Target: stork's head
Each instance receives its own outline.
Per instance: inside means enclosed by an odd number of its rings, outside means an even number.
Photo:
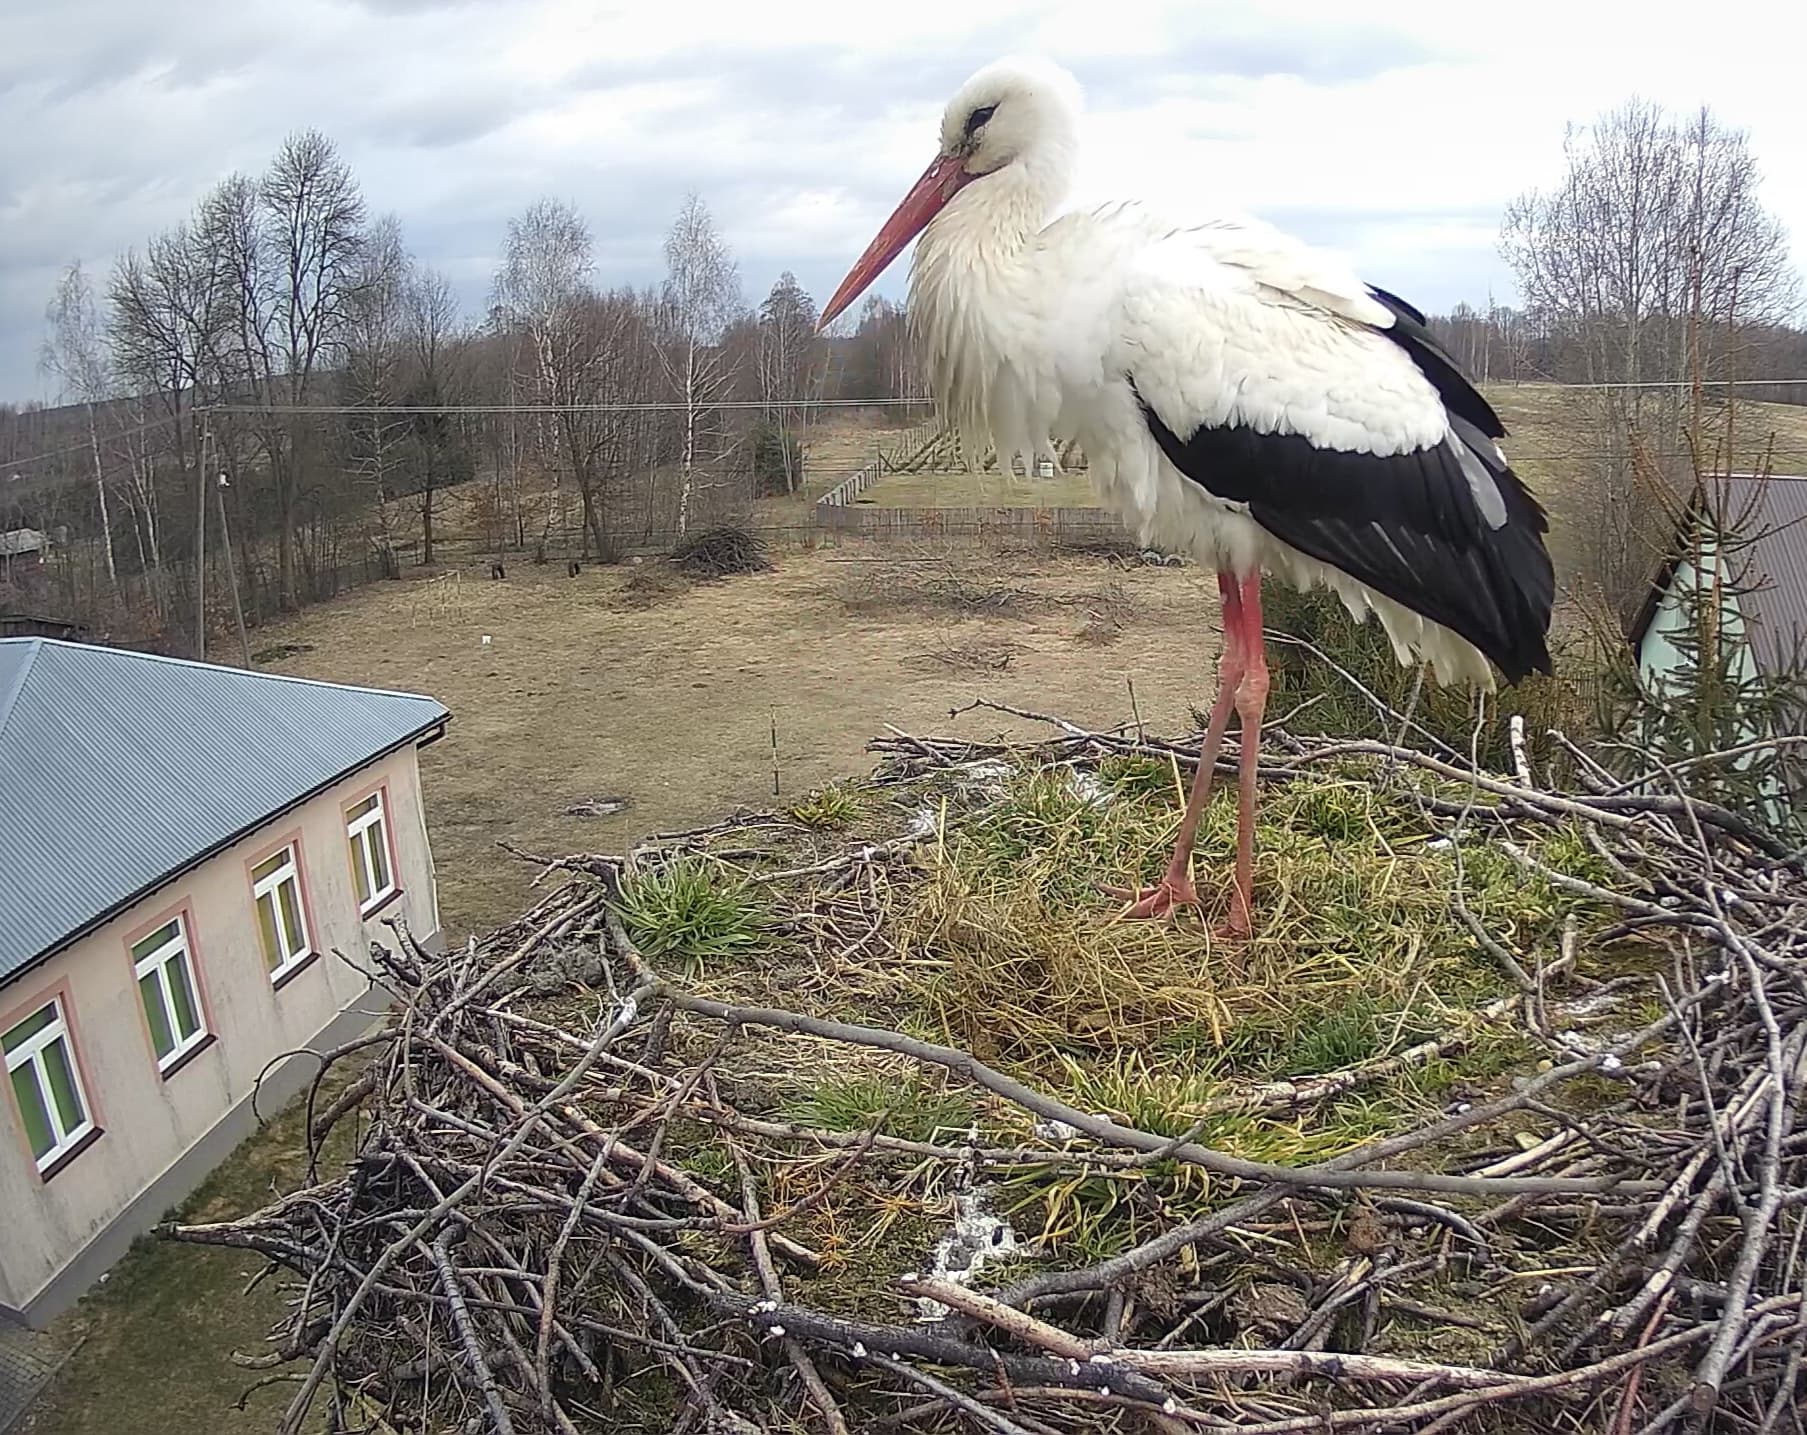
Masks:
[[[1009,58],[992,63],[971,76],[949,102],[942,116],[939,153],[874,238],[822,312],[820,324],[824,328],[849,307],[918,233],[962,190],[1015,166],[1033,166],[1039,161],[1055,160],[1063,173],[1070,158],[1080,101],[1080,89],[1070,74],[1052,62],[1030,58]]]

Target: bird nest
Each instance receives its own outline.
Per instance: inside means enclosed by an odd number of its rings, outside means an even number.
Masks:
[[[986,1431],[1436,1429],[1538,1422],[1560,1429],[1773,1428],[1793,1411],[1807,1333],[1800,1260],[1807,1153],[1794,1110],[1807,1044],[1802,983],[1807,875],[1759,831],[1680,790],[1555,792],[1389,743],[1267,738],[1255,937],[1218,941],[1207,913],[1173,922],[1121,922],[1098,889],[1158,872],[1196,745],[1056,723],[1052,740],[1027,746],[888,736],[872,778],[612,855],[539,859],[555,889],[520,921],[446,955],[422,950],[399,925],[372,975],[400,997],[382,1034],[332,1054],[310,1104],[310,1183],[243,1220],[165,1228],[166,1236],[258,1251],[295,1285],[275,1358],[299,1363],[287,1431],[324,1405],[333,1429]],[[1229,859],[1235,822],[1226,802],[1207,814],[1200,868]]]

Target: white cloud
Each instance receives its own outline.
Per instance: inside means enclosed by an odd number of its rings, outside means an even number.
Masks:
[[[34,356],[56,267],[78,256],[100,275],[122,250],[183,219],[206,188],[233,169],[261,169],[287,132],[311,124],[334,137],[361,178],[374,211],[398,213],[416,253],[450,272],[473,309],[482,302],[507,217],[543,193],[573,200],[592,222],[604,282],[647,283],[658,277],[660,236],[687,188],[702,192],[738,254],[751,299],[784,267],[823,297],[930,155],[941,100],[975,67],[1005,50],[1046,50],[1075,69],[1091,100],[1080,196],[1143,194],[1187,209],[1250,209],[1346,253],[1376,280],[1433,308],[1510,289],[1494,245],[1499,213],[1514,193],[1557,176],[1562,129],[1636,93],[1680,108],[1708,102],[1728,122],[1747,127],[1769,173],[1765,199],[1799,239],[1807,239],[1807,167],[1797,165],[1799,85],[1791,46],[1752,44],[1774,12],[1749,0],[1701,12],[1647,3],[1630,26],[1618,8],[1541,0],[1466,12],[1441,0],[1384,0],[1360,12],[1327,0],[1185,3],[919,0],[900,8],[821,0],[681,6],[568,0],[297,0],[276,7],[226,0],[11,0],[0,68],[0,397],[41,394]]]

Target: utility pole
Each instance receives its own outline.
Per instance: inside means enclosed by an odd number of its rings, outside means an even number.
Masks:
[[[198,483],[197,527],[195,546],[196,598],[195,623],[195,647],[197,661],[206,661],[205,576],[207,506],[205,501],[208,484],[211,429],[203,428]]]
[[[230,485],[227,473],[221,472],[218,477],[219,522],[226,566],[230,582],[237,630],[240,641],[244,665],[248,670],[252,665],[229,529],[225,492]]]

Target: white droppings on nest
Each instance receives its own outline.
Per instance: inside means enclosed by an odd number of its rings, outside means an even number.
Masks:
[[[1059,1119],[1051,1118],[1035,1122],[1032,1129],[1036,1138],[1050,1141],[1061,1142],[1076,1139],[1080,1134],[1079,1129]]]
[[[913,815],[908,832],[909,838],[921,840],[934,834],[938,824],[937,815],[931,807],[923,806]]]
[[[959,1193],[953,1228],[939,1240],[932,1254],[928,1274],[934,1278],[967,1287],[984,1266],[1016,1255],[1019,1249],[1018,1237],[1008,1222],[987,1210],[987,1188]],[[947,1318],[950,1309],[934,1299],[918,1297],[918,1321],[933,1322]],[[916,1280],[912,1273],[905,1283]]]
[[[1068,785],[1078,799],[1090,805],[1101,807],[1109,804],[1113,799],[1112,793],[1095,771],[1068,768]]]
[[[967,790],[978,790],[988,796],[1001,798],[1008,795],[1007,780],[1013,775],[1010,764],[997,759],[983,759],[972,763],[962,765],[957,769],[955,780],[958,787]]]
[[[1623,1000],[1622,993],[1609,991],[1588,994],[1572,1001],[1564,1002],[1561,1006],[1561,1014],[1572,1020],[1588,1018],[1621,1005]]]

